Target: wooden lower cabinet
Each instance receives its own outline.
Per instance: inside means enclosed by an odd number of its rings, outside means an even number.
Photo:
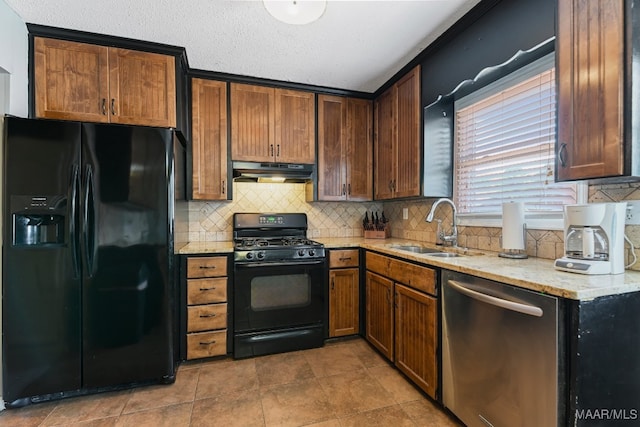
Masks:
[[[437,299],[428,295],[399,284],[395,284],[395,365],[430,396],[435,397],[437,384]]]
[[[329,337],[337,337],[351,335],[355,335],[359,333],[359,306],[360,289],[359,282],[360,273],[359,266],[359,249],[348,249],[346,250],[331,250],[329,253],[329,262],[330,266],[329,279]]]
[[[366,339],[418,386],[433,398],[437,398],[438,368],[438,318],[436,288],[436,271],[427,267],[409,263],[371,252],[366,252]]]
[[[227,354],[227,327],[228,323],[227,290],[227,256],[207,256],[203,257],[187,257],[187,315],[186,358],[189,360],[193,359],[223,355]]]
[[[393,360],[394,342],[393,287],[393,281],[371,272],[366,272],[366,339],[385,356],[389,359]]]

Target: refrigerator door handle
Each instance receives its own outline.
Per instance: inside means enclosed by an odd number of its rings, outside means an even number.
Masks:
[[[87,165],[85,178],[84,211],[83,231],[84,239],[85,256],[89,277],[93,277],[96,267],[95,263],[96,253],[95,201],[94,175],[91,165]]]
[[[72,166],[70,189],[71,187],[70,204],[70,210],[68,222],[69,222],[69,235],[73,264],[74,278],[80,278],[80,269],[79,242],[76,228],[77,222],[77,212],[79,176],[79,165],[74,163]]]

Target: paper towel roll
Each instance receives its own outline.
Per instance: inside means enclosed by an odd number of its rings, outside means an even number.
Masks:
[[[521,202],[509,202],[502,205],[503,212],[502,219],[502,249],[521,250],[525,249],[524,227],[525,225],[524,210],[524,204]]]

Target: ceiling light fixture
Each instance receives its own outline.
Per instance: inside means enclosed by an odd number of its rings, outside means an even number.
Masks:
[[[315,21],[321,17],[326,8],[326,0],[262,0],[267,11],[275,18],[281,21],[289,24],[300,25],[308,24]]]

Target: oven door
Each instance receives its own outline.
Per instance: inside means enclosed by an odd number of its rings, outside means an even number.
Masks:
[[[234,271],[234,357],[241,357],[321,346],[325,336],[327,289],[327,269],[326,259],[290,262],[248,263],[235,263]]]

